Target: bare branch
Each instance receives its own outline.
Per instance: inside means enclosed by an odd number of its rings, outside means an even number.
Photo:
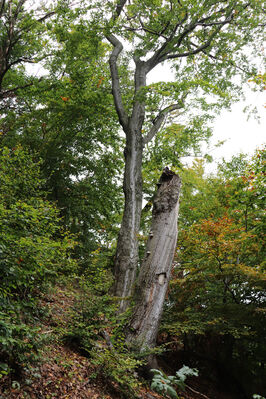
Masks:
[[[212,34],[211,33],[207,41],[198,47],[194,50],[185,52],[183,53],[171,54],[167,53],[164,55],[160,57],[159,62],[162,62],[169,59],[173,59],[185,57],[197,54],[201,52],[210,46],[213,40],[213,39],[219,32],[226,23],[228,23],[227,20],[223,22],[225,23],[219,25]]]
[[[37,20],[38,22],[42,22],[49,18],[50,17],[56,14],[54,13],[56,12],[52,11],[48,13],[42,17]]]
[[[34,83],[35,82],[31,82],[27,84],[22,86],[18,86],[0,93],[0,98],[4,98],[8,96],[8,95],[17,91],[21,89],[24,89],[33,85]],[[42,79],[42,76],[38,81],[39,83]]]
[[[106,37],[109,42],[113,45],[113,50],[110,56],[109,61],[110,68],[112,81],[112,90],[116,111],[118,115],[119,121],[122,127],[126,130],[128,123],[128,116],[125,110],[123,105],[121,92],[120,87],[119,77],[117,65],[117,60],[119,55],[123,49],[122,43],[112,34],[111,34]]]
[[[145,25],[142,20],[140,16],[139,17],[140,24],[141,26],[143,31],[145,31],[145,32],[153,34],[159,37],[163,37],[166,41],[167,39],[167,37],[162,34],[167,30],[167,29],[170,23],[169,20],[167,23],[165,27],[159,32],[157,32],[145,26]]]
[[[122,11],[125,4],[126,4],[127,0],[120,0],[117,5],[115,12],[113,15],[113,20],[116,20],[120,15]]]
[[[230,23],[233,19],[234,15],[232,13],[229,17],[222,21],[216,21],[208,23],[207,23],[200,21],[197,23],[197,26],[209,27],[217,25],[224,25]]]
[[[204,18],[199,20],[195,20],[188,25],[180,35],[180,36],[176,38],[176,42],[173,43],[174,37],[179,26],[184,23],[188,16],[186,14],[182,21],[175,26],[172,33],[169,37],[163,44],[159,50],[157,50],[153,56],[147,62],[149,66],[149,71],[157,65],[162,62],[168,59],[172,59],[185,57],[196,54],[204,50],[210,46],[213,39],[222,28],[225,25],[229,24],[233,20],[234,16],[234,9],[230,7],[230,10],[228,10],[224,20],[220,21],[212,22],[208,23],[204,21],[209,20],[212,16]],[[177,53],[172,53],[173,50],[169,50],[168,46],[172,41],[176,50],[180,47],[185,37],[186,37],[198,26],[209,27],[213,26],[217,26],[217,28],[210,36],[207,41],[200,46],[195,50]],[[244,8],[246,8],[249,4],[248,2]],[[225,9],[221,10],[222,12],[227,10]]]
[[[203,50],[203,53],[208,57],[214,61],[219,61],[223,63],[226,62],[230,64],[236,68],[237,69],[243,72],[248,75],[248,73],[251,77],[252,75],[249,71],[242,68],[238,65],[236,65],[236,64],[233,60],[225,58],[221,58],[217,56],[207,52],[208,51]],[[197,47],[197,45],[195,43],[191,42],[190,43],[193,47]]]
[[[201,19],[197,22],[197,26],[202,26],[206,27],[211,26],[218,25],[222,23],[223,24],[231,21],[234,15],[233,16],[234,4],[230,9],[226,8],[222,8],[217,11],[216,10],[216,14],[222,14],[227,12],[227,17],[225,18],[229,20],[227,21],[225,20],[221,21],[217,21],[208,23],[205,21],[208,21],[213,18],[213,14],[212,14],[207,17]],[[247,3],[243,8],[244,9],[251,3]]]
[[[41,61],[48,57],[52,56],[54,54],[52,53],[48,53],[50,54],[46,54],[40,58],[36,59],[30,58],[26,58],[22,57],[12,62],[8,65],[8,69],[13,66],[19,63],[27,63],[36,64],[36,63]]]
[[[184,23],[188,16],[187,13],[182,20],[178,23],[177,23],[172,32],[172,33],[166,40],[162,45],[147,62],[148,66],[149,66],[148,71],[150,71],[157,65],[161,62],[160,59],[161,55],[167,48],[167,47],[169,44],[173,39],[179,26],[183,23]],[[194,29],[194,24],[192,27],[191,23],[188,28],[185,31],[183,35],[180,35],[184,36]],[[181,39],[182,42],[183,38],[183,37]],[[190,26],[191,24],[191,28]]]
[[[13,20],[16,20],[23,6],[26,1],[27,0],[20,0],[18,3],[17,7],[16,8],[13,16]]]
[[[179,104],[173,104],[161,110],[154,120],[151,128],[147,134],[143,139],[143,145],[144,145],[150,142],[157,133],[161,127],[167,115],[175,110],[177,110],[183,108],[183,104]]]
[[[210,399],[209,397],[195,390],[186,384],[185,383],[185,387],[192,391],[194,393],[201,396],[206,399]]]
[[[188,57],[188,56],[197,54],[199,53],[210,46],[211,42],[211,40],[208,40],[207,42],[196,49],[191,51],[186,52],[178,54],[171,54],[164,57],[160,59],[160,62],[163,62],[164,60],[180,58],[184,57]]]

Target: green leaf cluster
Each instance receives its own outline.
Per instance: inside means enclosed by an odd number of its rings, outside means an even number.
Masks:
[[[47,19],[46,34],[53,48],[49,57],[43,61],[41,72],[43,76],[39,79],[21,74],[22,88],[29,79],[33,83],[29,86],[10,94],[11,98],[2,101],[3,117],[0,123],[0,135],[1,145],[11,148],[21,145],[29,149],[37,159],[43,158],[40,168],[44,186],[50,200],[55,201],[60,210],[61,224],[79,237],[80,244],[75,250],[75,256],[79,261],[80,269],[84,270],[88,265],[86,254],[97,249],[103,242],[112,241],[117,232],[121,209],[121,196],[122,140],[118,132],[118,123],[114,109],[110,85],[109,69],[106,63],[108,47],[95,32],[92,25],[70,10],[57,11],[51,20]]]
[[[129,352],[119,352],[115,349],[109,348],[99,348],[93,350],[91,353],[92,359],[92,363],[95,367],[95,377],[99,376],[101,379],[104,378],[105,384],[114,390],[118,391],[123,398],[133,399],[139,397],[139,390],[141,385],[137,377],[136,371],[144,362],[135,359]]]
[[[70,256],[74,243],[73,239],[60,230],[59,213],[53,204],[44,199],[44,193],[41,188],[42,179],[40,179],[40,164],[34,161],[31,155],[20,147],[11,150],[4,148],[0,151],[0,251],[0,275],[1,279],[0,294],[1,311],[0,320],[1,326],[0,330],[1,356],[6,366],[14,370],[35,356],[41,341],[39,322],[41,318],[42,310],[38,308],[38,299],[49,285],[54,283],[59,274],[71,274],[75,265]]]
[[[173,386],[177,386],[181,390],[185,390],[186,386],[185,381],[187,377],[192,376],[198,376],[198,369],[191,369],[190,367],[183,365],[183,367],[177,371],[175,376],[168,376],[160,370],[154,369],[150,370],[154,374],[151,385],[151,389],[161,394],[165,397],[178,398],[176,390]]]

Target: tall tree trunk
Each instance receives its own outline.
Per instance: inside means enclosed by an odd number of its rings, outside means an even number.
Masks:
[[[154,200],[152,225],[146,248],[145,255],[138,278],[135,293],[135,299],[136,301],[133,314],[129,325],[126,339],[128,343],[135,345],[141,350],[146,347],[150,348],[155,346],[158,329],[171,272],[172,265],[177,239],[177,220],[178,214],[179,196],[181,185],[181,179],[177,175],[165,168],[159,182],[159,187]]]
[[[138,234],[139,230],[142,206],[142,161],[143,147],[141,134],[136,134],[127,135],[127,140],[124,153],[125,157],[125,166],[123,188],[125,197],[125,201],[123,217],[118,239],[115,261],[115,283],[113,289],[114,295],[121,298],[119,305],[119,312],[125,311],[128,305],[136,275],[138,263]]]
[[[115,274],[114,295],[121,298],[119,305],[119,313],[125,311],[129,303],[129,299],[132,294],[133,286],[135,282],[139,256],[138,251],[138,235],[139,231],[142,206],[142,160],[144,144],[143,143],[142,129],[145,115],[145,105],[139,102],[137,98],[138,91],[146,85],[146,64],[136,58],[135,81],[135,94],[131,116],[127,117],[122,106],[122,100],[119,99],[116,103],[117,112],[120,117],[122,126],[126,136],[126,146],[124,151],[125,161],[125,166],[123,188],[125,199],[124,212],[120,231],[118,239],[115,261]],[[110,63],[112,69],[112,60]],[[115,87],[115,81],[112,86]]]

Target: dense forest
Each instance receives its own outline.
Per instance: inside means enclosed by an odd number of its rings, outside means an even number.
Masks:
[[[145,0],[59,1],[0,0],[0,343],[0,398],[131,399],[177,398],[182,399],[262,399],[266,394],[265,252],[264,247],[265,215],[265,148],[259,148],[251,155],[239,154],[219,164],[215,173],[205,173],[206,164],[214,161],[206,149],[212,133],[213,121],[219,113],[241,99],[247,84],[255,90],[265,90],[265,75],[261,70],[265,13],[262,0]],[[159,65],[165,68],[165,75],[154,81],[149,76]],[[166,76],[171,67],[172,82]]]

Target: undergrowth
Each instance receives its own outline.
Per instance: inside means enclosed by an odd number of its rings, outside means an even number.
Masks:
[[[102,280],[97,284],[95,278],[91,281],[88,274],[86,278],[82,277],[79,280],[79,292],[72,310],[72,318],[63,337],[64,342],[79,351],[90,359],[94,372],[90,375],[90,379],[94,379],[104,385],[106,390],[118,392],[122,397],[130,399],[137,398],[139,389],[141,385],[136,371],[144,362],[136,358],[132,352],[128,351],[124,341],[120,323],[124,323],[116,315],[117,306],[115,300],[107,294],[111,283],[111,279],[106,279],[104,287]],[[97,295],[100,289],[102,293],[102,296]]]

